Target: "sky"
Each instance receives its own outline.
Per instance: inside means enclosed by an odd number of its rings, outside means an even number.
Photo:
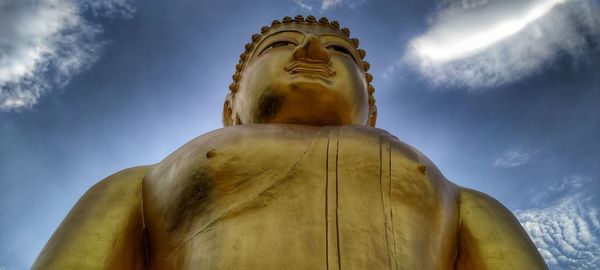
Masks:
[[[600,66],[600,0],[289,0],[253,1],[214,0],[200,1],[111,0],[0,0],[0,270],[28,269],[54,230],[79,198],[91,185],[119,170],[133,166],[156,163],[188,141],[211,130],[221,128],[221,109],[239,55],[252,34],[275,19],[300,14],[339,20],[367,51],[366,60],[371,63],[379,115],[377,125],[426,154],[452,182],[490,194],[515,214],[534,242],[551,269],[600,269]]]

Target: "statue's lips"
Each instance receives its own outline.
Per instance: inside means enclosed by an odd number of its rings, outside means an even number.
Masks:
[[[335,75],[336,73],[330,66],[326,64],[316,63],[309,63],[303,62],[295,61],[284,67],[284,70],[290,73],[290,74],[301,73],[311,74],[327,78]]]

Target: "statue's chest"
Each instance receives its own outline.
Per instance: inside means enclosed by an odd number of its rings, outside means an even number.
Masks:
[[[182,169],[164,190],[177,198],[169,203],[166,223],[168,231],[181,236],[180,246],[173,257],[182,256],[188,258],[193,265],[201,265],[211,268],[232,269],[254,265],[264,269],[279,268],[291,260],[303,261],[303,268],[317,268],[323,264],[350,264],[363,269],[385,267],[408,252],[411,245],[430,246],[427,251],[435,250],[436,243],[420,243],[432,237],[424,232],[425,228],[436,227],[439,232],[441,211],[440,180],[428,174],[427,165],[420,164],[415,153],[386,134],[357,132],[330,128],[300,136],[283,136],[261,137],[245,136],[240,140],[209,146],[189,159]],[[267,253],[279,255],[264,257]]]

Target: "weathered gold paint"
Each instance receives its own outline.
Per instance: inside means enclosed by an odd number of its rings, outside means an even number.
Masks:
[[[50,239],[35,262],[33,269],[144,269],[144,253],[142,203],[142,184],[144,176],[150,167],[135,167],[114,174],[94,185],[77,203]]]
[[[109,177],[91,188],[74,207],[48,242],[32,269],[460,269],[548,269],[535,247],[514,216],[498,202],[484,194],[460,187],[448,181],[426,157],[384,130],[374,128],[376,111],[363,51],[358,49],[358,40],[348,38],[348,29],[339,30],[339,24],[322,20],[297,18],[275,22],[253,38],[242,57],[223,111],[225,127],[194,139],[157,164],[124,170]],[[290,42],[281,46],[269,46],[280,41]],[[331,48],[332,44],[343,47],[347,51]]]

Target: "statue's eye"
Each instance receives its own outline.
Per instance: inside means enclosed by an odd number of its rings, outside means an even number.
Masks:
[[[281,41],[276,41],[272,43],[263,49],[260,53],[261,54],[266,51],[270,49],[279,47],[288,46],[295,46],[295,44],[293,42],[285,40],[279,40]]]
[[[357,62],[352,53],[346,48],[342,46],[338,45],[331,45],[326,48],[334,51],[338,51],[337,52],[345,54],[349,56],[356,62]]]

